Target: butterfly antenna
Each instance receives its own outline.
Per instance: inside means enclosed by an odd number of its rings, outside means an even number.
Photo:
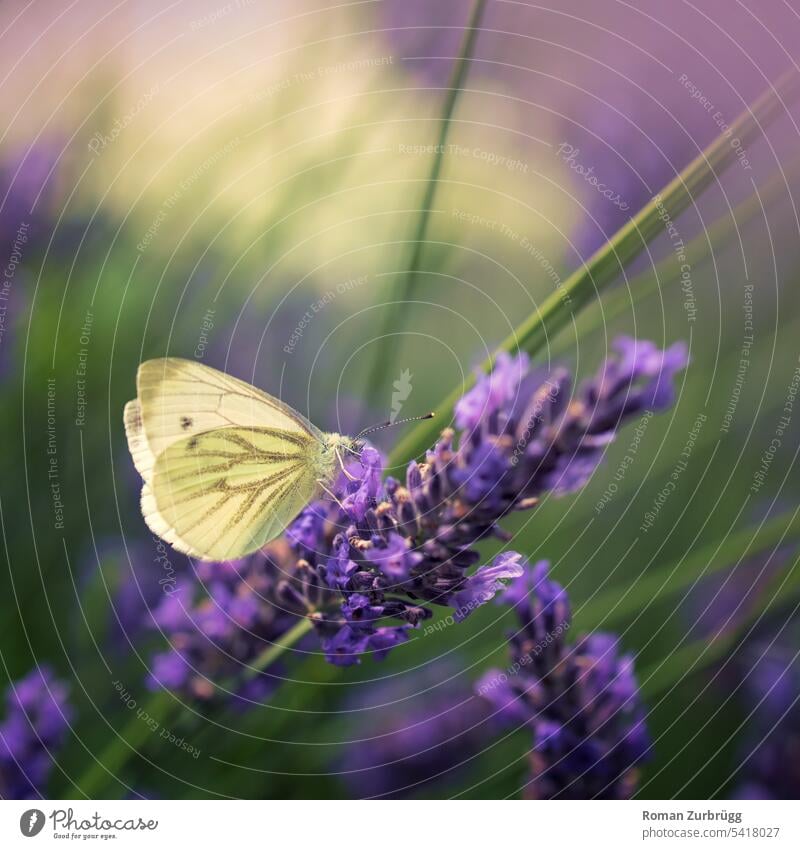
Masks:
[[[393,426],[411,422],[425,420],[433,418],[435,414],[434,412],[430,412],[423,415],[396,420],[387,420],[387,421],[377,425],[369,427],[363,430],[356,436],[356,440],[376,431]]]

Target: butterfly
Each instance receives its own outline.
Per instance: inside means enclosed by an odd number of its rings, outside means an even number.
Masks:
[[[129,449],[135,466],[144,481],[141,496],[141,511],[150,530],[178,550],[196,558],[211,561],[234,559],[249,554],[281,534],[312,498],[330,488],[341,467],[345,472],[344,453],[359,454],[364,443],[337,433],[324,433],[289,405],[245,382],[197,362],[175,357],[143,361],[137,372],[137,398],[124,405],[124,423]]]

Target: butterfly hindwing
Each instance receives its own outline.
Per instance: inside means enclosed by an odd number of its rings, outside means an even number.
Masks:
[[[158,456],[152,472],[152,482],[143,489],[142,510],[149,528],[178,549],[201,559],[218,560],[237,558],[258,548],[279,534],[313,496],[316,487],[315,466],[308,453],[315,448],[302,438],[266,428],[223,428],[185,438],[173,444]]]

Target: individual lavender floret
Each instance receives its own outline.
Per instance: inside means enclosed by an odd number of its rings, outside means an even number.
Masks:
[[[23,799],[44,797],[46,782],[53,768],[55,754],[65,741],[71,718],[71,710],[67,701],[67,687],[57,680],[49,667],[41,666],[36,668],[23,678],[10,685],[6,693],[6,714],[0,726],[0,799]]]
[[[509,636],[511,664],[506,671],[490,670],[476,685],[476,693],[493,703],[499,722],[512,727],[529,726],[533,739],[530,761],[531,775],[525,794],[532,798],[630,798],[636,787],[638,765],[646,758],[650,746],[630,655],[620,655],[616,636],[598,633],[582,636],[571,646],[564,639],[571,624],[569,602],[563,587],[548,578],[548,563],[544,561],[526,569],[526,576],[502,600],[513,604],[521,627]]]

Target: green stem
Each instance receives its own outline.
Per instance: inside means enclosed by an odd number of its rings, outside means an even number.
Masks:
[[[454,68],[447,92],[441,119],[439,136],[435,154],[421,205],[421,211],[411,249],[412,251],[405,282],[405,291],[401,290],[400,295],[412,295],[417,276],[420,268],[425,239],[444,157],[444,151],[456,103],[465,81],[487,0],[476,0],[473,7],[464,35],[459,57]]]
[[[304,636],[311,631],[313,624],[312,620],[308,618],[303,618],[279,639],[274,642],[261,653],[255,659],[246,669],[243,674],[244,679],[250,679],[267,668],[273,663],[289,648],[294,645]]]
[[[125,763],[138,752],[138,748],[144,746],[152,734],[163,727],[182,704],[169,690],[161,690],[150,697],[144,704],[131,708],[133,714],[122,732],[118,733],[67,794],[63,798],[98,798],[98,794],[111,778],[116,779],[116,775]],[[304,618],[260,654],[246,669],[244,678],[251,678],[271,665],[289,648],[311,630],[313,624],[310,619]]]
[[[439,135],[428,177],[421,202],[419,216],[411,244],[411,252],[404,280],[393,294],[391,300],[398,304],[406,305],[411,301],[420,267],[427,231],[442,168],[444,154],[453,114],[467,74],[487,2],[483,0],[475,0],[463,37],[460,51],[448,85],[439,123]],[[390,305],[383,309],[384,318],[379,325],[378,341],[379,351],[372,361],[372,366],[367,382],[367,398],[374,398],[385,381],[386,339],[396,311]]]
[[[63,798],[97,798],[96,794],[107,782],[109,776],[113,777],[128,759],[136,752],[138,747],[143,746],[154,731],[143,716],[158,717],[159,727],[175,707],[176,702],[169,691],[163,690],[151,695],[149,699],[141,705],[131,708],[132,714],[124,728],[93,762],[80,779]]]
[[[691,240],[685,250],[686,261],[695,275],[700,265],[709,258],[711,246],[721,244],[751,221],[762,214],[762,209],[778,199],[786,190],[787,181],[790,185],[800,172],[800,157],[796,157],[788,167],[780,169],[772,175],[759,192],[742,201],[729,213],[721,215],[702,233]],[[681,277],[681,266],[673,256],[668,256],[658,262],[653,269],[641,273],[625,287],[615,289],[604,301],[600,316],[582,327],[577,335],[582,338],[587,334],[608,326],[609,322],[642,301],[661,290],[663,286],[677,282]],[[555,352],[564,352],[568,346],[563,336],[550,347]]]
[[[737,149],[730,144],[730,139],[737,138],[744,144],[751,140],[784,110],[787,102],[800,92],[800,74],[791,69],[766,91],[734,121],[728,134],[722,134],[713,142],[583,265],[578,269],[507,337],[498,348],[481,366],[483,371],[490,371],[498,352],[521,350],[533,355],[544,346],[552,335],[561,330],[604,288],[617,279],[621,269],[643,252],[648,243],[663,229],[665,216],[674,219],[690,206],[699,194],[717,178],[720,172],[737,159]],[[436,410],[437,418],[422,421],[399,442],[389,458],[389,466],[400,465],[421,454],[434,442],[442,424],[448,422],[453,408],[460,397],[475,381],[470,377],[446,397]]]

